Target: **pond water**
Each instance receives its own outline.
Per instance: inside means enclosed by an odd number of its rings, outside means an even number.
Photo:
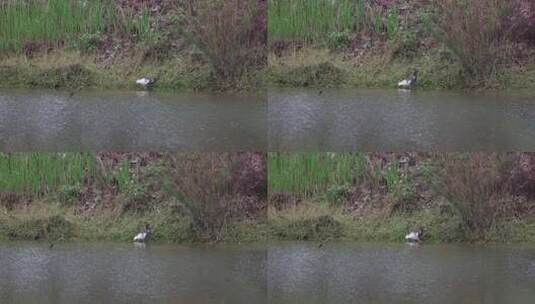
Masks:
[[[317,90],[270,90],[268,100],[268,113],[269,147],[270,151],[290,150],[295,151],[386,151],[414,151],[419,150],[462,151],[486,150],[493,151],[535,151],[535,92],[528,93],[474,94],[451,92],[440,92],[396,90],[325,90],[321,93]]]
[[[52,150],[56,151],[79,150],[146,150],[157,151],[168,150],[239,151],[256,151],[265,150],[267,146],[267,101],[265,95],[221,95],[199,94],[171,94],[147,92],[104,92],[100,91],[78,92],[71,97],[68,92],[56,91],[40,91],[0,90],[0,150],[5,151],[35,151]]]
[[[405,151],[428,150],[451,151],[535,151],[535,93],[472,94],[451,92],[380,90],[324,90],[321,95],[317,90],[272,90],[267,97],[261,94],[238,95],[182,94],[143,92],[104,92],[98,91],[78,92],[71,98],[68,92],[33,90],[29,91],[11,90],[0,90],[0,150],[5,151],[17,151],[118,150],[259,151],[268,149],[272,151]]]
[[[267,299],[265,269],[266,253],[265,248],[234,246],[204,246],[194,247],[163,245],[149,245],[137,248],[134,244],[80,243],[57,244],[52,248],[43,243],[9,243],[0,243],[0,303],[70,303],[248,303],[266,303]]]
[[[321,247],[311,242],[279,242],[257,245],[186,246],[150,244],[141,247],[133,244],[93,243],[60,243],[51,248],[44,242],[9,242],[0,244],[0,303],[239,303],[438,303],[535,303],[535,246],[409,245],[405,244],[327,243]]]
[[[535,303],[535,247],[502,246],[487,246],[426,245],[412,246],[405,244],[394,245],[374,244],[327,243],[319,249],[317,244],[305,243],[283,243],[270,245],[268,256],[268,290],[270,303],[520,303]]]

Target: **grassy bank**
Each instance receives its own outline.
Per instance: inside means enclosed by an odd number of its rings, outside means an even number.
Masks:
[[[159,77],[154,89],[159,90],[198,91],[230,89],[230,85],[235,90],[248,90],[254,87],[257,88],[262,86],[258,71],[242,75],[240,79],[231,84],[227,84],[213,76],[212,68],[204,62],[198,62],[187,56],[166,59],[160,62],[145,62],[140,54],[118,59],[111,65],[100,63],[93,55],[84,55],[77,51],[57,50],[41,56],[29,59],[22,55],[12,55],[0,60],[0,88],[35,88],[58,89],[102,88],[109,89],[141,89],[136,85],[135,81],[144,75],[151,77]]]
[[[176,243],[223,242],[231,243],[260,242],[266,239],[267,233],[266,223],[261,220],[246,219],[228,223],[220,232],[216,241],[201,235],[190,217],[177,213],[177,206],[170,205],[160,206],[154,210],[140,214],[124,214],[110,209],[97,211],[90,215],[77,213],[74,209],[68,208],[56,201],[46,200],[47,201],[32,202],[30,206],[9,211],[2,210],[0,217],[0,241],[16,240],[47,241],[51,242],[72,241],[105,241],[128,242],[132,241],[133,236],[142,231],[146,223],[150,223],[154,231],[151,237],[151,242]]]
[[[409,231],[421,226],[425,228],[425,243],[451,243],[474,242],[499,243],[535,243],[535,219],[511,220],[500,220],[487,230],[484,237],[476,239],[469,237],[462,229],[461,219],[456,216],[445,216],[437,209],[432,209],[417,211],[410,214],[396,214],[392,215],[374,214],[352,215],[342,208],[334,208],[323,202],[313,201],[315,202],[301,202],[297,207],[278,210],[272,209],[268,215],[268,231],[271,239],[279,240],[323,242],[328,241],[400,242],[404,242],[404,237]]]
[[[266,6],[256,0],[238,1],[176,1],[172,0],[126,1],[99,0],[95,1],[61,0],[33,1],[8,1],[0,3],[0,87],[63,88],[97,87],[102,88],[134,88],[136,79],[143,77],[156,78],[155,89],[189,90],[248,90],[262,88],[262,71],[266,65],[265,42],[266,38],[265,23]]]
[[[269,176],[269,205],[268,220],[271,238],[283,240],[309,240],[318,241],[333,240],[384,241],[401,242],[409,230],[424,228],[426,242],[535,242],[535,206],[532,190],[533,155],[528,153],[496,154],[492,153],[271,153],[268,158]]]
[[[395,88],[398,81],[405,78],[415,70],[419,71],[418,87],[425,89],[535,89],[534,36],[535,6],[523,0],[500,2],[484,0],[470,1],[457,0],[439,1],[408,0],[404,1],[285,1],[271,0],[269,4],[269,62],[268,81],[270,85],[288,87],[342,87]]]
[[[129,241],[149,222],[153,228],[153,240],[165,242],[247,242],[258,241],[265,237],[266,201],[264,156],[260,153],[182,153],[176,154],[154,153],[124,153],[105,152],[101,153],[20,153],[0,154],[1,181],[0,188],[0,240],[46,240],[50,241],[93,240]]]
[[[267,81],[270,86],[278,87],[329,88],[377,88],[392,89],[397,88],[397,83],[412,73],[415,69],[419,71],[418,88],[431,90],[438,89],[454,90],[463,89],[469,89],[480,90],[484,89],[503,90],[535,90],[535,63],[530,59],[521,65],[515,65],[502,69],[499,74],[480,85],[467,84],[466,79],[462,72],[462,66],[445,57],[442,49],[434,49],[410,61],[389,58],[390,53],[371,53],[355,60],[340,52],[333,52],[326,48],[318,48],[306,47],[296,51],[290,52],[280,57],[270,53],[269,60],[269,69],[267,73]]]

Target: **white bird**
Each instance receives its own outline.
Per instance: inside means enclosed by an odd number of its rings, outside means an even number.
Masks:
[[[151,229],[149,224],[146,224],[144,231],[137,234],[133,239],[134,242],[145,242],[149,237],[151,233]]]
[[[143,86],[145,90],[146,89],[150,87],[150,86],[156,82],[156,80],[154,78],[144,77],[137,80],[136,79],[136,84]]]
[[[405,79],[399,82],[398,85],[399,88],[408,89],[409,89],[416,85],[417,80],[417,76],[418,72],[416,69],[411,76],[407,79]]]
[[[418,231],[413,231],[409,233],[405,236],[405,240],[408,242],[420,242],[423,236],[423,229],[420,228]]]

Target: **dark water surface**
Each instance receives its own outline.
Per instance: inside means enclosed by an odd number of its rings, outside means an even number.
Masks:
[[[32,90],[28,91],[0,90],[0,151],[36,151],[51,150],[55,151],[88,150],[149,150],[153,151],[172,150],[235,151],[258,151],[265,150],[267,146],[267,96],[261,94],[257,95],[174,94],[145,92],[103,92],[99,91],[79,92],[70,98],[68,92]]]
[[[267,303],[265,266],[266,260],[266,249],[253,246],[224,246],[194,247],[163,245],[148,245],[144,247],[136,247],[132,244],[80,243],[58,244],[51,248],[45,243],[0,243],[0,303],[52,303],[56,304],[109,303]]]
[[[276,90],[269,90],[268,105],[269,145],[270,151],[288,150],[293,151],[425,151],[433,150],[444,151],[472,151],[476,150],[499,151],[535,151],[535,92],[527,93],[473,94],[450,92],[438,92],[387,90],[326,90],[321,94],[316,90]]]
[[[144,247],[138,247],[131,244],[89,243],[75,243],[57,244],[51,249],[46,243],[9,242],[0,244],[0,303],[248,303],[438,303],[535,303],[535,246],[487,246],[431,245],[411,246],[403,244],[327,243],[319,249],[317,244],[293,242],[262,245],[188,246],[150,244]]]
[[[535,93],[469,94],[465,93],[385,90],[326,90],[320,95],[317,91],[285,90],[271,89],[268,97],[262,94],[250,95],[175,94],[138,92],[80,92],[69,98],[68,92],[52,91],[0,91],[0,149],[4,151],[83,150],[150,150],[259,151],[268,149],[272,151],[386,151],[430,151],[535,151]]]
[[[282,243],[270,245],[268,256],[268,290],[270,303],[452,303],[535,303],[535,247],[507,246],[477,246],[431,245],[411,246],[403,244],[397,245],[337,243],[328,243],[321,248],[312,243]]]

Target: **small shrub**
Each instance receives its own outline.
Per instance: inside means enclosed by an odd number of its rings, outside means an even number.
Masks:
[[[205,54],[214,69],[216,77],[221,80],[237,80],[248,68],[263,67],[267,62],[266,51],[267,35],[266,28],[266,1],[260,0],[224,0],[201,0],[190,2],[183,11],[182,25],[179,30],[186,37]]]
[[[79,40],[79,48],[82,53],[91,53],[96,51],[100,48],[102,44],[101,35],[100,33],[85,33],[83,34],[82,34]]]
[[[493,153],[472,153],[456,155],[445,155],[442,159],[442,165],[441,180],[438,186],[439,193],[443,194],[449,201],[460,218],[466,235],[473,238],[483,238],[485,232],[489,229],[500,219],[510,215],[511,191],[511,185],[504,177],[505,172],[503,166],[506,155]]]
[[[74,184],[72,185],[60,185],[60,186],[57,193],[58,200],[63,204],[72,206],[76,203],[81,193],[81,185],[79,184]]]
[[[391,43],[394,43],[395,47],[393,54],[396,57],[407,59],[411,59],[415,57],[418,53],[420,46],[420,40],[415,32],[406,31],[398,35],[396,39]]]
[[[417,194],[413,184],[409,182],[404,182],[401,186],[399,190],[395,195],[390,197],[394,200],[394,202],[391,208],[391,213],[400,212],[412,212],[417,208],[418,194]]]
[[[121,203],[121,209],[123,213],[129,212],[133,212],[135,213],[148,211],[152,206],[152,199],[146,185],[135,181],[132,181],[123,191],[120,199]]]
[[[194,153],[185,154],[181,153],[171,157],[169,161],[168,172],[171,180],[167,190],[175,195],[177,200],[183,204],[187,215],[191,218],[192,228],[198,239],[205,239],[217,241],[222,240],[228,224],[246,218],[251,210],[251,206],[259,201],[250,196],[241,196],[235,192],[248,189],[231,183],[242,179],[232,174],[233,169],[241,172],[240,166],[236,162],[244,161],[243,155],[224,153],[210,153],[201,155]],[[253,210],[265,210],[265,207],[254,207]],[[259,197],[265,195],[260,193]]]
[[[339,207],[345,205],[350,199],[352,195],[352,189],[351,185],[347,184],[342,184],[344,185],[331,185],[331,186],[327,188],[326,194],[328,202],[332,205],[335,206]]]
[[[500,1],[478,0],[469,1],[465,0],[445,0],[435,2],[437,9],[435,16],[435,36],[447,46],[455,55],[462,67],[466,85],[479,85],[497,76],[501,68],[508,63],[510,58],[508,44],[511,37],[511,27],[507,19],[511,11],[510,1]]]
[[[169,34],[163,30],[160,32],[154,33],[146,38],[141,42],[141,48],[143,52],[143,59],[146,60],[160,61],[164,59],[169,57],[170,52],[172,51],[172,47],[170,39]]]
[[[120,164],[114,174],[114,180],[117,184],[118,190],[120,195],[121,209],[123,213],[129,212],[138,213],[143,213],[152,210],[157,202],[166,201],[169,195],[162,189],[167,177],[161,163],[157,160],[153,160],[152,164],[145,164],[139,159],[132,164],[128,159],[124,159]]]
[[[328,36],[328,45],[330,49],[337,50],[344,49],[350,46],[351,42],[351,36],[349,31],[344,31],[342,32],[331,32]]]

